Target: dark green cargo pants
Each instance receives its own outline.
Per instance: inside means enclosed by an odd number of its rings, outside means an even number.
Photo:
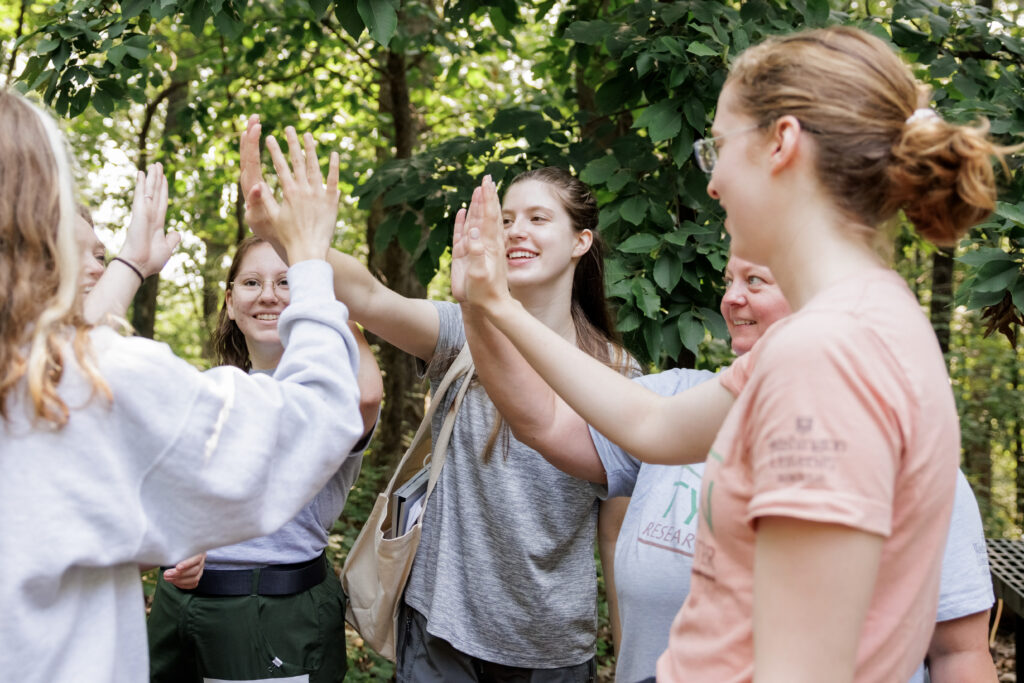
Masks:
[[[195,595],[181,591],[159,578],[148,626],[151,678],[152,683],[201,683],[205,679],[240,681],[291,678],[294,682],[333,683],[343,681],[347,669],[344,630],[345,598],[336,574],[329,570],[326,580],[304,592],[287,596],[264,596],[214,597]]]

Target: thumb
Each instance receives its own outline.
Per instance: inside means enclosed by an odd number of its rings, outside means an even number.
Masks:
[[[165,242],[170,251],[174,251],[180,242],[181,238],[180,233],[173,231],[168,231],[165,235]]]

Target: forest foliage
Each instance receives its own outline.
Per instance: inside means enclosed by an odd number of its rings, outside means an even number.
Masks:
[[[721,209],[705,193],[706,178],[692,161],[691,143],[706,133],[731,57],[770,34],[832,24],[860,25],[893,45],[932,89],[932,105],[946,119],[964,122],[987,118],[992,134],[1011,145],[1024,140],[1024,30],[1017,5],[990,2],[795,0],[564,1],[285,0],[65,0],[53,3],[15,2],[0,7],[0,78],[39,96],[67,121],[86,197],[110,227],[108,242],[117,244],[131,167],[161,160],[172,178],[171,226],[187,237],[172,269],[139,294],[132,323],[202,366],[222,290],[226,257],[245,232],[237,183],[237,139],[247,114],[259,112],[269,133],[291,123],[341,153],[343,201],[336,244],[361,255],[394,288],[407,294],[444,296],[451,218],[484,172],[501,182],[538,164],[568,165],[598,192],[601,233],[608,245],[607,285],[618,312],[617,324],[632,351],[652,369],[674,366],[717,367],[731,359],[718,303],[728,246]],[[1024,176],[1017,155],[999,172],[1000,198],[996,211],[953,251],[935,250],[896,225],[892,257],[921,299],[944,345],[962,417],[964,465],[984,506],[989,534],[1018,534],[1024,517],[1021,322],[1024,308]],[[376,443],[376,462],[391,462],[423,402],[412,364],[381,347],[393,427]]]

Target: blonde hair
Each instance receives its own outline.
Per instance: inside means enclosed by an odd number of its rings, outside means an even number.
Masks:
[[[794,115],[817,142],[819,178],[839,207],[864,225],[875,229],[902,209],[922,236],[938,245],[954,245],[969,229],[994,209],[996,193],[991,160],[1015,149],[994,145],[987,137],[987,120],[973,126],[956,125],[929,114],[909,120],[916,110],[929,107],[929,91],[915,79],[909,69],[883,41],[863,31],[847,27],[831,27],[770,38],[742,53],[734,62],[726,83],[734,88],[742,110],[767,129],[781,116]]]
[[[63,347],[71,339],[76,360],[95,389],[109,395],[109,389],[91,362],[88,327],[80,313],[79,258],[73,223],[76,212],[72,176],[63,136],[51,117],[16,93],[0,90],[0,317],[4,322],[0,335],[0,417],[8,421],[8,398],[25,377],[34,417],[60,428],[68,419],[68,407],[56,391],[64,370]]]

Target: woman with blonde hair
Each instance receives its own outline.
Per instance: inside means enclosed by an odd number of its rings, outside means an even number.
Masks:
[[[456,246],[456,257],[465,262],[467,299],[509,338],[554,389],[590,424],[642,460],[661,463],[695,461],[707,453],[690,595],[672,626],[668,648],[657,664],[658,681],[879,681],[907,680],[924,656],[934,624],[941,557],[950,516],[959,450],[957,413],[936,337],[907,284],[879,257],[874,243],[885,222],[902,209],[921,235],[939,244],[952,244],[995,206],[993,159],[1005,151],[987,140],[984,128],[949,124],[935,113],[912,73],[884,42],[858,29],[836,27],[771,38],[737,57],[719,97],[711,138],[695,143],[698,162],[710,176],[708,191],[726,209],[733,255],[768,266],[796,313],[770,329],[756,348],[716,380],[674,397],[658,397],[595,364],[530,320],[507,294],[498,223],[492,217],[467,225]]]
[[[200,373],[152,340],[122,337],[109,327],[93,327],[83,319],[72,177],[64,143],[54,120],[17,94],[3,91],[0,95],[0,475],[0,610],[0,669],[6,679],[21,681],[144,681],[148,678],[143,599],[137,564],[170,564],[197,551],[269,533],[294,516],[347,456],[362,433],[355,377],[358,357],[344,306],[333,299],[330,268],[323,262],[336,223],[338,159],[333,155],[325,188],[310,140],[292,156],[305,162],[293,171],[280,159],[284,202],[274,205],[271,220],[278,225],[291,265],[292,304],[279,322],[286,350],[274,377],[251,377],[232,367]]]

